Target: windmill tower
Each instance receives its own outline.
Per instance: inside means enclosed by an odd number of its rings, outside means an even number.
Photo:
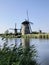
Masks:
[[[26,19],[23,23],[22,21],[21,30],[22,35],[26,34],[30,34],[32,30],[31,29],[31,25],[29,25],[34,23],[30,22],[29,23],[28,11],[27,12],[27,21]]]

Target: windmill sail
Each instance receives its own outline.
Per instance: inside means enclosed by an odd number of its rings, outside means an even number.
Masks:
[[[29,21],[28,10],[27,11],[27,20]]]

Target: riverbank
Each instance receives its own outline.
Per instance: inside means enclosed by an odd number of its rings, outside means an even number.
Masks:
[[[0,34],[0,37],[5,38],[21,38],[21,35],[15,35],[17,36],[13,35],[8,35],[10,34],[6,35],[2,34],[1,36]]]
[[[49,34],[44,34],[38,33],[40,34],[30,34],[24,35],[21,37],[26,38],[26,37],[33,38],[44,39],[49,39]]]
[[[31,34],[19,35],[14,36],[16,35],[3,35],[5,34],[0,35],[1,37],[6,38],[33,38],[37,39],[35,38],[40,39],[49,39],[49,33],[45,33],[45,34],[40,33],[38,34]]]

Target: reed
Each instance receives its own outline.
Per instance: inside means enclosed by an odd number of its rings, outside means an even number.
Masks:
[[[38,65],[38,64],[35,58],[36,56],[36,50],[34,45],[30,46],[32,47],[26,48],[24,48],[20,45],[18,48],[15,44],[12,48],[8,47],[7,43],[4,43],[2,50],[0,47],[0,65]]]

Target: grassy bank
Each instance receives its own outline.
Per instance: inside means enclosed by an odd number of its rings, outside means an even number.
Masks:
[[[21,36],[24,38],[29,37],[30,38],[34,38],[45,39],[49,39],[49,34],[29,34]]]
[[[21,38],[21,35],[11,35],[7,34],[9,35],[3,34],[1,34],[0,37],[5,38]]]
[[[44,34],[41,33],[37,34],[31,34],[19,35],[14,36],[16,35],[6,35],[4,34],[0,35],[1,37],[6,38],[29,38],[27,37],[32,38],[33,38],[37,39],[35,38],[40,39],[49,39],[49,33]]]

